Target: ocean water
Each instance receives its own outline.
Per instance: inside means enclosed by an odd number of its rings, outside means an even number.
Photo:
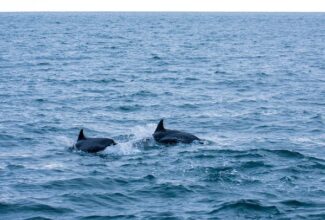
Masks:
[[[0,219],[325,219],[325,40],[325,13],[275,13],[94,13],[0,13]],[[178,145],[166,147],[155,143],[151,136],[160,118],[165,118],[165,127],[190,132],[205,140],[203,144]],[[85,134],[90,137],[112,137],[119,144],[97,154],[88,154],[71,149],[81,128],[85,128]]]

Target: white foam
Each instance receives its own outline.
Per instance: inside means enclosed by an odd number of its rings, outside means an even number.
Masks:
[[[64,167],[65,166],[61,163],[46,163],[48,164],[44,164],[43,167],[50,170]]]
[[[304,136],[296,136],[289,138],[293,143],[300,144],[313,144],[324,145],[324,141],[321,139],[315,138]]]
[[[142,126],[140,125],[130,128],[130,139],[126,142],[118,143],[117,145],[106,148],[105,153],[109,154],[118,155],[132,155],[141,152],[138,145],[144,140],[145,140],[152,137],[152,134],[156,126],[155,124],[147,124]],[[144,142],[143,141],[144,144],[148,142]]]
[[[211,142],[215,143],[213,144],[219,146],[220,148],[231,145],[233,141],[230,139],[225,137],[217,136],[219,135],[215,135],[211,136],[200,136],[201,139],[206,140],[207,140],[208,143]]]
[[[64,146],[71,147],[74,145],[74,140],[71,139],[65,136],[56,136],[56,138],[59,144]]]
[[[111,146],[107,148],[106,147],[105,154],[120,155],[131,155],[139,153],[141,151],[137,148],[133,147],[132,143],[130,142],[126,142],[124,143],[120,143],[114,146]]]
[[[147,124],[143,126],[138,125],[130,129],[132,134],[133,134],[136,140],[140,140],[145,138],[152,137],[152,133],[153,133],[156,127],[156,124],[150,123],[151,124]]]

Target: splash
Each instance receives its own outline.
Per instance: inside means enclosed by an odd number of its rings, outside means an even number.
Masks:
[[[119,155],[131,155],[136,154],[141,152],[141,149],[152,146],[156,143],[153,140],[152,136],[152,132],[154,131],[156,125],[154,124],[147,124],[143,126],[139,125],[130,128],[130,134],[126,136],[125,140],[121,142],[118,142],[117,146],[108,147],[105,151],[106,154]]]
[[[134,136],[134,138],[138,140],[147,138],[151,138],[154,131],[156,127],[156,124],[150,123],[143,126],[140,126],[138,125],[132,128],[131,127],[131,132]]]

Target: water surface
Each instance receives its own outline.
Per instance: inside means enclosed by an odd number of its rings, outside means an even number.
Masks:
[[[324,134],[325,94],[325,43],[325,14],[308,14],[174,13],[1,13],[0,19],[0,219],[264,219],[325,219],[325,138]],[[187,131],[207,140],[203,145],[196,144],[167,147],[156,144],[151,136],[160,118],[165,118],[166,127]],[[88,154],[70,150],[81,127],[89,137],[113,137],[119,144],[99,154]]]

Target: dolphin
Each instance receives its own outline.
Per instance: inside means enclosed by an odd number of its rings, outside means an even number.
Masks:
[[[76,143],[75,146],[78,150],[84,151],[90,153],[94,153],[105,150],[106,148],[107,147],[111,145],[116,145],[115,141],[111,139],[107,138],[86,138],[84,134],[83,133],[83,129],[81,129]]]
[[[201,140],[197,137],[189,133],[183,132],[183,131],[164,129],[163,119],[161,119],[157,126],[157,127],[153,135],[154,139],[159,143],[164,144],[172,144],[183,143],[187,144],[191,143],[196,140],[200,141]]]

